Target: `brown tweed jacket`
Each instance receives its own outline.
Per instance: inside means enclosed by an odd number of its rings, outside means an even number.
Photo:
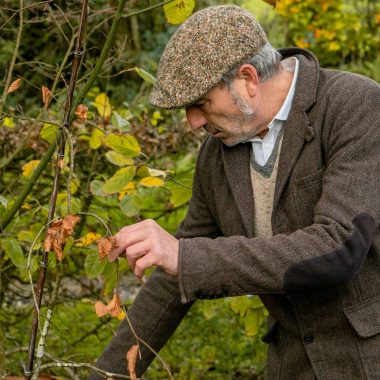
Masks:
[[[258,293],[270,313],[268,333],[262,339],[269,344],[267,373],[269,379],[380,379],[380,86],[367,78],[347,73],[321,69],[312,53],[299,49],[279,50],[284,57],[296,55],[300,62],[299,76],[292,108],[285,128],[276,185],[272,218],[273,238],[258,238],[253,236],[253,196],[250,181],[250,144],[242,144],[229,148],[213,137],[207,138],[200,151],[189,210],[177,233],[180,243],[179,278],[174,278],[157,269],[140,292],[128,313],[137,333],[159,351],[195,300]],[[98,362],[99,367],[126,373],[125,354],[135,340],[124,321]],[[140,376],[154,357],[148,350],[142,346],[142,359],[137,366]],[[92,374],[91,380],[100,378]]]

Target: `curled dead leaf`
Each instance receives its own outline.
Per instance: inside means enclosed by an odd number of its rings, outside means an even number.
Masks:
[[[52,92],[46,87],[42,85],[41,89],[42,95],[42,100],[45,108],[47,108],[49,104],[52,97]]]
[[[106,305],[100,301],[95,302],[95,311],[98,317],[101,317],[107,314],[108,314],[113,317],[120,317],[120,316],[123,312],[122,308],[121,307],[121,300],[118,294],[115,292],[113,297],[110,302]]]
[[[88,118],[88,107],[83,104],[78,104],[78,106],[76,108],[75,115],[80,119],[84,121]]]
[[[20,87],[21,83],[21,78],[17,78],[19,79],[14,80],[9,87],[7,91],[7,95],[8,94],[15,91]]]
[[[108,314],[108,310],[106,306],[102,302],[98,301],[95,304],[95,311],[97,316],[100,317],[104,316],[104,315]]]
[[[68,237],[72,235],[74,227],[80,219],[80,217],[75,215],[67,215],[64,219],[58,220],[53,222],[49,228],[46,235],[43,246],[46,252],[54,251],[58,260],[61,261],[63,257],[63,248],[65,244]]]
[[[112,237],[107,236],[98,240],[97,242],[99,254],[99,259],[102,260],[106,257],[108,256],[108,255],[111,251],[112,250],[117,247],[116,241],[115,237],[111,236]]]
[[[121,300],[118,294],[116,293],[115,293],[112,299],[107,305],[107,309],[109,313],[112,317],[116,317],[120,314],[121,314],[123,310],[121,308]]]
[[[128,369],[131,380],[137,380],[136,369],[136,365],[138,357],[139,351],[139,347],[136,343],[128,351],[126,355],[126,357],[128,365]]]
[[[78,105],[76,108],[75,114],[78,118],[79,119],[85,122],[86,122],[88,115],[88,107],[82,104],[78,104]]]
[[[62,225],[63,229],[67,232],[65,232],[68,236],[72,234],[75,226],[79,221],[80,219],[80,217],[76,215],[74,215],[68,214],[62,221]]]

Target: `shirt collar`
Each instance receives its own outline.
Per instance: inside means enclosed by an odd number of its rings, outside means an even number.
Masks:
[[[282,62],[285,63],[285,67],[290,64],[294,64],[294,73],[291,85],[285,100],[280,109],[273,119],[274,120],[281,120],[286,121],[288,117],[291,107],[295,92],[295,88],[297,80],[298,74],[299,64],[299,60],[295,57],[291,57]],[[289,60],[295,60],[295,63],[291,62],[285,62]]]

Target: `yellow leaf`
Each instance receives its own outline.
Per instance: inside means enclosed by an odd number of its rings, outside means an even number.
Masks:
[[[164,185],[164,181],[160,178],[156,177],[144,177],[140,182],[141,185],[148,187],[159,187]]]
[[[80,247],[85,247],[100,239],[101,237],[101,235],[97,233],[91,232],[90,232],[86,234],[86,235],[79,239],[75,242],[75,246]]]
[[[15,127],[15,123],[13,118],[11,117],[4,117],[3,124],[4,126],[9,128],[13,128]]]
[[[23,165],[22,169],[23,171],[23,176],[27,177],[31,175],[39,164],[40,162],[40,160],[33,160]]]
[[[176,0],[164,6],[164,12],[168,23],[176,25],[184,22],[192,13],[195,6],[195,0]]]
[[[126,314],[123,310],[121,313],[116,316],[119,320],[123,320],[126,316]]]
[[[96,107],[99,114],[101,116],[105,118],[109,118],[111,115],[111,106],[109,100],[109,99],[105,93],[100,93],[95,99],[93,103],[92,104]]]
[[[166,177],[168,173],[168,171],[164,171],[156,169],[148,168],[147,169],[150,176],[155,177],[161,176],[165,178],[166,178]]]
[[[126,187],[125,187],[119,192],[118,199],[119,200],[124,199],[122,198],[126,195],[132,195],[136,193],[136,190],[134,182],[129,182]]]
[[[99,129],[94,128],[91,135],[89,142],[89,144],[90,148],[95,150],[99,148],[100,147],[102,143],[102,139],[104,134],[104,132]]]

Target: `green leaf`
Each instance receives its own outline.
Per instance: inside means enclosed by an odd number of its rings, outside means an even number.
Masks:
[[[105,195],[102,190],[103,186],[104,186],[104,182],[99,180],[93,180],[90,184],[90,192],[95,195],[100,196],[105,196]]]
[[[262,316],[262,312],[263,311],[254,309],[256,310],[249,309],[247,312],[245,319],[245,326],[246,334],[249,336],[254,336],[258,334],[259,329]]]
[[[113,194],[118,192],[122,190],[133,178],[135,174],[136,168],[135,166],[131,166],[129,167],[123,168],[118,170],[112,177],[105,182],[102,189],[104,193],[109,194]]]
[[[132,217],[138,214],[140,210],[142,203],[142,199],[137,195],[125,195],[120,202],[120,208],[126,216],[131,217]]]
[[[56,136],[58,131],[58,127],[55,125],[48,123],[44,123],[42,128],[40,132],[40,137],[51,144],[52,143],[56,140]]]
[[[176,207],[187,202],[188,202],[191,197],[192,192],[191,188],[187,187],[191,184],[191,180],[181,180],[181,183],[183,183],[183,185],[179,184],[175,183],[174,184],[171,189],[171,194],[170,201],[174,208],[175,207]],[[186,186],[182,186],[184,185],[188,185]]]
[[[184,22],[192,13],[195,6],[195,0],[176,0],[168,4],[164,5],[163,9],[168,23],[176,25]]]
[[[58,194],[57,199],[57,213],[61,216],[65,216],[69,214],[67,199],[67,192],[63,192]],[[76,214],[81,211],[81,202],[79,198],[71,197],[71,209],[70,213],[72,214]]]
[[[247,296],[242,296],[238,297],[234,297],[230,300],[230,304],[231,308],[236,314],[240,314],[240,316],[244,316],[248,308],[250,301]]]
[[[130,127],[130,125],[129,121],[122,117],[121,115],[114,111],[112,115],[111,122],[114,127],[117,128],[122,131],[128,131]]]
[[[108,151],[105,155],[108,161],[118,166],[129,166],[134,164],[134,160],[131,158],[126,157],[123,155],[114,151]]]
[[[17,268],[26,268],[27,264],[27,261],[23,254],[22,248],[21,247],[17,240],[13,238],[4,238],[1,243],[2,247],[6,254],[12,262]]]
[[[115,151],[127,157],[134,157],[139,154],[141,150],[140,146],[134,136],[129,135],[125,135],[111,134],[104,139],[104,144]]]
[[[135,70],[138,75],[145,81],[151,84],[155,84],[156,80],[154,76],[144,70],[140,68],[136,67]]]
[[[95,250],[87,254],[86,257],[84,265],[85,271],[88,277],[90,278],[94,278],[98,276],[102,273],[104,269],[106,264],[106,260],[100,261],[99,258],[98,252]]]
[[[94,128],[91,135],[89,142],[89,144],[90,148],[95,150],[99,148],[102,144],[102,140],[104,135],[104,132],[96,128]]]

